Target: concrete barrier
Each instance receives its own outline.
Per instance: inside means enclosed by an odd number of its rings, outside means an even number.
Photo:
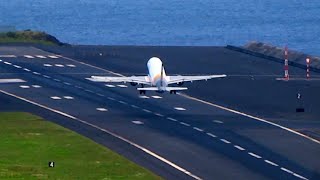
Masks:
[[[251,55],[269,60],[280,63],[284,63],[284,48],[281,48],[259,42],[251,42],[242,47],[233,46],[231,45],[227,45],[226,48],[232,50]],[[310,71],[316,72],[320,72],[320,58],[318,57],[308,55],[300,52],[294,51],[293,51],[289,49],[288,52],[289,65],[305,69],[306,67],[306,59],[308,56],[311,60],[310,69]]]

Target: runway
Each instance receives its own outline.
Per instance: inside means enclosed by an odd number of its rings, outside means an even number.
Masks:
[[[196,48],[180,47],[87,47],[83,46],[67,48],[46,47],[46,51],[36,48],[19,46],[21,47],[0,47],[0,79],[20,79],[26,82],[1,83],[1,110],[30,111],[78,132],[106,146],[167,179],[320,179],[320,163],[316,158],[320,153],[320,147],[316,132],[320,127],[317,94],[320,86],[317,82],[280,82],[275,79],[281,72],[281,65],[220,47],[200,47]],[[145,62],[152,56],[158,56],[164,60],[167,73],[208,74],[230,73],[230,78],[189,84],[190,90],[183,94],[177,95],[149,93],[142,96],[129,84],[97,83],[84,79],[93,75],[140,75],[146,71]],[[294,112],[296,106],[302,105],[295,97],[298,91],[303,95],[303,104],[306,108],[306,113],[298,114]],[[292,67],[291,72],[297,75],[303,75],[304,70]],[[315,137],[305,137],[306,132],[315,132]]]

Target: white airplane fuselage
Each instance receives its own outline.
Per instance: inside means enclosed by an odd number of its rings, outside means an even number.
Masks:
[[[151,84],[151,86],[155,86],[158,88],[158,92],[164,92],[166,87],[168,86],[168,82],[169,80],[167,76],[166,75],[162,62],[159,58],[155,57],[154,57],[150,59],[149,59],[147,63],[148,72],[149,76],[148,74]]]

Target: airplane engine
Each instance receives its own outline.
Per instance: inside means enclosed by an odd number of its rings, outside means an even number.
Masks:
[[[139,83],[132,82],[129,83],[133,86],[135,86]]]
[[[182,86],[184,83],[185,82],[181,82],[177,83],[179,85],[177,86]]]

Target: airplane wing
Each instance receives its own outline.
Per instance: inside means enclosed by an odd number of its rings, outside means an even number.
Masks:
[[[189,89],[186,87],[164,87],[164,90],[167,91],[174,91],[172,90],[177,91],[181,91]],[[137,88],[137,90],[152,91],[156,91],[160,90],[156,87],[146,87],[144,88]]]
[[[117,77],[99,76],[91,76],[90,78],[86,78],[86,79],[97,82],[122,82],[126,83],[127,82],[131,82],[135,83],[142,84],[150,85],[150,80],[148,76],[139,76],[121,77]]]
[[[171,84],[183,82],[191,81],[206,80],[214,78],[222,78],[227,76],[224,74],[221,75],[215,75],[199,76],[179,76],[181,75],[177,76],[168,76],[169,82],[168,80],[168,84]]]

